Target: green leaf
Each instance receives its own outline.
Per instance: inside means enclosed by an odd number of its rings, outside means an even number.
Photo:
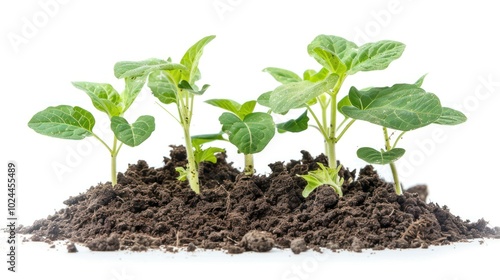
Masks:
[[[110,84],[104,83],[80,82],[73,82],[72,84],[77,88],[83,90],[91,99],[94,106],[97,110],[107,113],[109,117],[122,115],[123,111],[123,106],[122,102],[121,97],[118,93]]]
[[[140,116],[134,123],[130,124],[122,117],[115,117],[117,116],[111,118],[111,128],[118,140],[129,146],[134,147],[139,145],[147,139],[149,138],[152,133],[155,129],[155,124],[154,117],[146,115],[144,116]]]
[[[242,121],[237,115],[225,112],[219,118],[219,120],[222,125],[222,131],[227,134],[230,142],[237,147],[239,151],[245,154],[254,154],[262,151],[274,136],[275,134],[275,125],[272,118],[269,114],[257,112],[247,115]]]
[[[343,107],[348,106],[352,106],[351,102],[349,98],[349,95],[347,95],[339,101],[337,105],[337,110],[343,114],[342,109]]]
[[[318,62],[324,67],[331,71],[340,75],[344,73],[345,71],[350,69],[352,59],[356,56],[357,46],[356,44],[341,37],[328,35],[318,35],[308,46],[308,53]],[[341,72],[334,72],[339,71]]]
[[[172,63],[172,62],[154,58],[141,61],[127,61],[117,62],[114,67],[114,73],[117,78],[135,77],[140,76],[144,76],[154,71],[161,70],[182,70],[187,71],[186,67],[180,64]]]
[[[361,159],[371,164],[378,164],[383,165],[391,163],[396,161],[404,155],[405,150],[401,148],[394,148],[389,151],[378,151],[372,148],[367,147],[363,147],[357,150],[357,156]]]
[[[203,53],[203,50],[206,45],[216,37],[213,35],[209,36],[203,38],[197,42],[187,50],[180,62],[183,65],[187,68],[187,71],[182,73],[179,81],[184,80],[188,81],[192,85],[201,78],[201,76],[198,67],[199,61]]]
[[[424,81],[426,76],[428,75],[426,74],[424,75],[417,80],[414,84],[419,87],[422,87]]]
[[[219,153],[225,152],[225,150],[221,148],[215,147],[210,147],[206,149],[199,149],[195,150],[194,154],[195,156],[195,160],[198,164],[202,162],[207,162],[216,163],[217,161],[216,154]]]
[[[178,175],[177,180],[182,181],[180,182],[185,181],[186,181],[188,177],[188,171],[183,167],[176,167],[175,170],[179,173],[179,177]]]
[[[402,54],[406,46],[400,42],[385,40],[372,43],[368,43],[364,45],[359,48],[356,55],[353,59],[348,72],[351,75],[359,71],[367,71],[382,70],[387,68],[391,62],[399,58]]]
[[[332,73],[337,73],[335,74],[341,75],[345,73],[347,69],[347,67],[340,59],[336,54],[331,52],[331,51],[318,47],[313,49],[312,50],[312,56],[323,66]]]
[[[172,79],[169,72],[163,70],[161,71],[156,71],[150,74],[148,84],[148,86],[151,90],[154,96],[159,99],[159,101],[165,104],[176,103],[177,101],[177,97],[178,89],[176,83]]]
[[[252,113],[254,109],[257,102],[257,101],[254,100],[245,102],[244,104],[239,104],[238,102],[228,99],[212,99],[205,101],[205,102],[216,107],[226,110],[235,114],[241,119],[244,119],[246,115]]]
[[[235,101],[228,99],[211,99],[205,101],[206,103],[219,108],[226,110],[235,114],[238,115],[239,112],[241,108],[241,104]]]
[[[459,111],[447,107],[443,107],[442,110],[441,116],[434,122],[435,124],[446,125],[457,125],[463,123],[467,120],[467,118],[464,114]]]
[[[403,131],[410,131],[430,124],[434,122],[441,116],[442,108],[439,100],[437,96],[431,93],[426,92],[418,86],[410,84],[397,84],[391,87],[373,88],[364,91],[360,91],[352,87],[349,93],[349,98],[353,106],[345,106],[341,109],[343,114],[354,119],[367,121],[382,126]]]
[[[307,198],[315,189],[321,186],[326,185],[332,187],[337,194],[341,197],[343,196],[342,187],[343,181],[344,183],[344,178],[339,177],[338,174],[342,166],[340,164],[335,170],[329,167],[325,167],[322,163],[318,163],[319,169],[312,171],[305,175],[297,175],[306,180],[307,184],[302,193],[303,197]]]
[[[95,120],[92,114],[84,109],[79,107],[73,107],[66,105],[61,105],[54,107],[49,107],[35,114],[28,123],[28,126],[35,131],[40,134],[52,137],[75,140],[80,140],[93,135],[92,131],[95,124]]]
[[[210,134],[196,135],[191,137],[191,140],[194,147],[201,147],[203,144],[218,140],[225,140],[223,137],[222,132],[215,134]]]
[[[138,95],[141,91],[146,81],[147,76],[139,76],[137,77],[129,77],[125,78],[125,89],[122,94],[122,98],[124,106],[123,110],[123,114],[128,109],[135,100]]]
[[[275,80],[283,84],[289,83],[292,82],[297,82],[302,81],[302,80],[299,75],[298,75],[291,71],[285,69],[270,67],[263,69],[263,71],[273,75],[271,76],[275,78]]]
[[[326,68],[322,68],[319,72],[317,72],[314,70],[310,69],[305,71],[303,75],[304,79],[305,80],[313,82],[323,81],[330,73]]]
[[[308,53],[319,63],[331,72],[340,75],[346,73],[351,75],[359,71],[366,71],[381,70],[387,68],[391,62],[400,57],[405,48],[404,44],[398,42],[385,40],[373,43],[368,43],[359,47],[354,43],[343,38],[335,36],[325,35],[319,35],[308,45]]]
[[[304,113],[300,115],[297,119],[293,119],[286,122],[282,123],[276,125],[277,128],[279,133],[290,132],[294,132],[294,133],[303,131],[307,129],[308,128],[308,124],[309,118],[307,115],[307,111],[304,112]]]
[[[185,80],[183,80],[179,83],[178,88],[181,89],[188,91],[190,93],[197,95],[201,95],[208,89],[209,85],[207,84],[203,85],[202,89],[200,90],[198,90],[196,86],[190,84]]]
[[[272,92],[269,101],[273,112],[281,114],[293,109],[305,107],[308,102],[314,99],[318,96],[328,91],[339,77],[331,74],[328,78],[321,82],[314,83],[309,81],[304,81],[285,84],[278,87]]]
[[[272,91],[268,91],[260,95],[257,99],[257,103],[262,106],[270,108],[271,107],[270,104],[269,100],[272,93]]]

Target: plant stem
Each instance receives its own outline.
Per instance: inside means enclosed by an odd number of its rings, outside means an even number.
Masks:
[[[194,97],[190,97],[188,92],[186,96],[184,101],[182,97],[178,99],[180,101],[178,105],[180,121],[182,125],[184,133],[185,141],[186,152],[188,161],[188,165],[186,169],[188,181],[191,188],[196,194],[200,194],[200,189],[198,167],[195,159],[194,152],[192,145],[190,133],[190,126],[193,107],[192,109],[193,104],[192,99],[190,102],[189,98],[194,99]]]
[[[191,140],[189,125],[185,126],[184,127],[184,133],[186,148],[187,157],[188,161],[188,165],[186,169],[188,176],[187,174],[189,184],[191,188],[196,194],[200,194],[200,187],[199,180],[198,167],[196,163],[193,149],[192,145]]]
[[[391,162],[390,165],[391,171],[393,175],[395,191],[397,195],[401,195],[403,193],[402,190],[401,184],[400,184],[397,170],[396,166],[394,162]],[[390,142],[390,140],[387,128],[385,127],[383,127],[384,136],[385,144],[386,151],[390,151],[392,148]],[[398,139],[399,141],[399,136]]]
[[[245,167],[244,171],[245,175],[253,175],[255,171],[254,166],[254,161],[253,154],[245,154],[244,157],[245,163]]]
[[[330,94],[331,99],[330,102],[330,123],[328,127],[328,134],[326,140],[325,138],[326,144],[326,151],[328,159],[328,166],[331,168],[336,169],[337,167],[336,153],[335,149],[336,137],[336,130],[337,108],[337,95],[344,80],[345,80],[346,75],[340,76]]]
[[[111,157],[111,181],[113,188],[117,183],[117,172],[116,168],[117,156],[119,150],[117,148],[117,139],[115,135],[113,142],[113,144],[111,152],[110,151]]]

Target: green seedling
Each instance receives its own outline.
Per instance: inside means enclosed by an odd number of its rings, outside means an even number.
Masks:
[[[396,146],[404,134],[410,131],[427,126],[431,124],[452,125],[456,125],[466,121],[465,115],[460,112],[450,108],[442,107],[439,99],[435,94],[427,92],[421,88],[424,76],[414,84],[397,84],[390,87],[377,87],[364,90],[357,90],[354,86],[350,89],[349,94],[340,107],[340,111],[347,117],[357,120],[363,120],[382,127],[384,142],[384,149],[377,150],[369,147],[363,147],[357,150],[357,154],[359,158],[371,164],[390,165],[394,180],[394,185],[396,194],[401,195],[403,191],[399,179],[395,163],[400,158],[404,155],[405,150]],[[398,135],[392,143],[391,138],[387,129],[393,129]]]
[[[205,101],[209,104],[228,111],[223,113],[219,118],[222,128],[222,132],[226,134],[230,143],[236,146],[239,152],[244,154],[245,164],[244,171],[246,175],[254,175],[254,159],[253,155],[262,151],[268,144],[275,135],[275,124],[271,115],[267,113],[259,112],[254,112],[256,101],[249,101],[242,104],[232,100],[226,99],[214,99]]]
[[[125,90],[120,94],[109,84],[103,83],[79,82],[74,82],[73,85],[77,88],[83,90],[90,98],[93,104],[96,109],[105,113],[109,118],[111,123],[110,127],[114,134],[113,143],[109,145],[93,132],[95,121],[94,116],[88,111],[80,107],[76,106],[61,105],[53,107],[49,107],[35,114],[29,122],[28,126],[40,134],[58,138],[74,140],[81,140],[87,137],[92,136],[105,146],[111,156],[111,182],[113,186],[117,184],[116,158],[123,144],[133,147],[137,146],[149,138],[155,128],[154,118],[148,115],[140,116],[132,125],[122,116],[132,104],[140,92],[145,82],[145,77],[140,76],[133,78],[125,78]]]
[[[361,71],[370,71],[386,69],[390,63],[400,57],[405,48],[404,44],[398,42],[385,40],[373,43],[368,43],[361,46],[337,36],[319,35],[307,47],[308,52],[322,67],[319,71],[307,70],[300,76],[291,71],[278,68],[267,68],[263,71],[270,73],[281,85],[271,92],[266,93],[259,97],[259,104],[270,107],[273,113],[285,114],[294,109],[303,109],[314,119],[314,127],[320,132],[323,137],[325,145],[325,154],[328,158],[328,165],[310,173],[302,176],[308,183],[302,194],[306,198],[316,187],[323,185],[330,185],[341,197],[343,180],[338,175],[339,168],[336,157],[336,145],[355,120],[347,118],[339,124],[337,123],[338,95],[346,78]]]
[[[151,90],[154,96],[163,104],[176,104],[177,114],[172,113],[163,107],[167,113],[171,115],[181,126],[183,130],[188,161],[188,165],[185,169],[179,168],[180,179],[187,179],[192,190],[199,195],[200,187],[198,171],[198,166],[195,156],[195,150],[192,143],[190,129],[193,116],[195,97],[203,94],[209,85],[204,85],[201,89],[197,87],[195,83],[202,77],[198,66],[204,47],[216,36],[208,36],[203,38],[188,49],[178,64],[172,62],[170,58],[166,60],[156,59],[151,59],[135,62],[126,61],[115,64],[115,76],[119,78],[135,77],[144,75],[148,77],[148,86]]]

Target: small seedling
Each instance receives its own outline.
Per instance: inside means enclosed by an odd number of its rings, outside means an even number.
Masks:
[[[194,108],[194,98],[199,95],[202,95],[209,86],[205,85],[200,89],[194,84],[201,78],[201,74],[198,68],[199,61],[203,53],[204,47],[216,36],[208,36],[201,39],[186,51],[179,64],[173,63],[170,58],[166,60],[156,59],[151,59],[135,62],[126,61],[115,64],[115,76],[119,78],[135,77],[144,75],[148,77],[148,86],[151,90],[154,96],[163,104],[175,104],[177,109],[177,116],[164,108],[183,128],[188,162],[187,168],[178,168],[177,170],[180,174],[179,179],[187,179],[192,190],[199,195],[200,187],[198,171],[198,165],[196,161],[194,148],[191,139],[190,128],[192,120]]]
[[[401,195],[403,191],[399,179],[395,163],[400,158],[404,155],[405,150],[401,148],[397,148],[397,145],[404,134],[410,131],[427,126],[431,124],[452,125],[456,125],[466,121],[465,115],[460,112],[450,108],[442,107],[439,99],[435,94],[427,92],[421,88],[424,76],[414,84],[397,84],[390,87],[377,87],[364,90],[359,90],[354,87],[351,88],[346,100],[342,104],[339,110],[348,117],[357,120],[363,120],[381,126],[383,133],[385,148],[379,151],[373,148],[365,147],[358,149],[357,153],[358,157],[371,164],[378,164],[382,165],[389,164],[394,178],[394,185],[396,194]],[[399,133],[395,140],[391,144],[391,138],[387,129],[392,129]]]
[[[140,116],[132,125],[122,116],[132,104],[140,92],[145,82],[145,77],[140,76],[133,78],[125,78],[125,90],[120,94],[109,84],[102,83],[80,82],[74,82],[73,85],[77,88],[83,90],[90,98],[95,108],[107,114],[111,122],[111,129],[115,135],[112,144],[108,145],[97,135],[93,131],[95,123],[95,118],[89,111],[77,106],[60,105],[55,107],[49,107],[35,114],[29,122],[28,126],[40,134],[63,139],[80,140],[90,136],[95,137],[98,141],[104,145],[111,155],[111,182],[113,186],[117,184],[116,158],[123,144],[133,147],[138,146],[147,139],[155,129],[154,117],[148,115]]]
[[[232,100],[226,99],[213,99],[205,101],[209,104],[228,111],[223,113],[219,118],[222,128],[222,132],[228,135],[229,142],[236,146],[239,152],[244,154],[245,164],[244,172],[248,175],[253,175],[255,170],[254,167],[254,159],[253,155],[262,151],[268,144],[275,135],[275,124],[271,115],[267,113],[259,112],[254,112],[256,101],[249,101],[242,104]]]
[[[316,187],[323,185],[330,185],[341,197],[343,180],[338,175],[339,168],[336,157],[336,144],[355,121],[351,119],[346,119],[337,125],[337,96],[346,78],[361,71],[370,71],[386,69],[390,63],[400,57],[406,46],[402,43],[386,40],[373,43],[368,43],[358,47],[356,44],[340,37],[325,35],[319,35],[308,45],[308,52],[322,67],[319,71],[311,70],[306,70],[302,77],[289,70],[277,68],[267,68],[263,71],[270,73],[276,80],[282,84],[273,91],[263,94],[258,100],[261,105],[269,106],[273,113],[285,114],[294,109],[304,108],[312,117],[315,123],[314,127],[319,130],[324,139],[325,147],[325,153],[328,159],[328,165],[310,173],[302,176],[308,183],[303,192],[303,196],[307,197]],[[320,108],[319,112],[313,109],[317,104]]]

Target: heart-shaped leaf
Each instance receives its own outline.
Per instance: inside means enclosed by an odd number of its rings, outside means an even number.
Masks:
[[[48,136],[65,139],[80,140],[93,135],[92,131],[95,124],[95,120],[92,114],[84,109],[79,107],[73,107],[66,105],[62,105],[54,107],[49,107],[35,114],[28,123],[28,126],[38,133]]]
[[[378,164],[383,165],[391,163],[396,161],[404,155],[405,150],[401,148],[394,148],[389,151],[378,151],[372,148],[367,147],[363,147],[357,150],[357,156],[361,159],[371,164]]]
[[[155,124],[154,117],[146,115],[144,116],[140,116],[134,123],[130,124],[122,117],[115,117],[111,118],[111,128],[118,140],[129,146],[134,147],[139,145],[147,139],[149,138],[152,133],[155,129]]]
[[[431,93],[426,92],[418,86],[410,84],[397,84],[391,87],[371,88],[366,90],[360,91],[352,87],[349,93],[349,98],[352,106],[345,106],[341,108],[342,113],[347,116],[354,119],[367,121],[381,126],[403,131],[408,131],[429,125],[434,122],[441,116],[442,108],[439,100],[437,96]]]
[[[273,119],[269,114],[257,112],[257,113],[248,114],[242,121],[237,115],[225,112],[219,118],[219,120],[222,125],[222,131],[227,134],[230,142],[237,147],[239,151],[245,154],[254,154],[263,150],[274,136],[275,134],[275,125]]]

